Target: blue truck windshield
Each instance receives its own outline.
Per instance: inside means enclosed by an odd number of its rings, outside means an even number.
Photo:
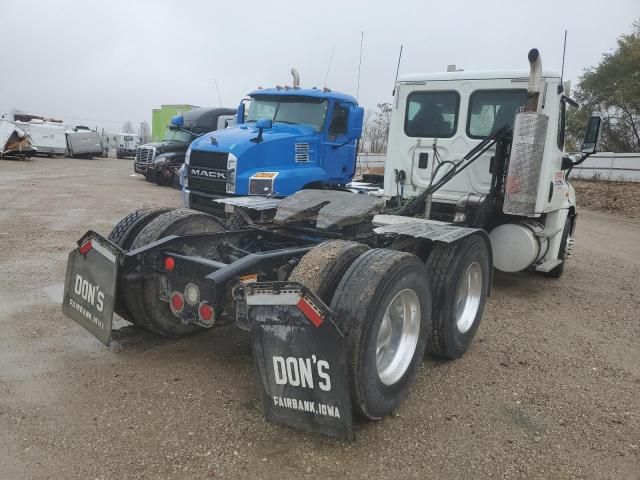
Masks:
[[[328,100],[304,99],[297,97],[269,97],[254,97],[250,104],[248,115],[247,122],[254,122],[260,119],[270,119],[275,123],[277,122],[291,124],[302,124],[312,126],[316,132],[322,131],[324,124],[328,108]]]

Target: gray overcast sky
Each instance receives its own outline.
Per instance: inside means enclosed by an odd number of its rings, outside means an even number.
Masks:
[[[400,73],[443,71],[452,62],[467,70],[527,68],[526,54],[532,46],[540,49],[544,68],[560,70],[564,28],[569,30],[565,76],[574,82],[585,67],[597,64],[602,54],[615,48],[618,35],[631,31],[632,22],[640,16],[640,0],[603,0],[469,1],[452,0],[338,1],[202,1],[194,0],[118,1],[78,1],[0,0],[3,23],[0,32],[0,114],[16,108],[24,111],[62,117],[65,121],[120,130],[125,121],[151,121],[151,109],[165,103],[188,103],[203,106],[218,105],[214,79],[218,82],[224,106],[235,107],[244,94],[256,87],[291,83],[290,68],[294,65],[300,72],[302,86],[322,86],[333,47],[335,51],[327,83],[330,88],[355,95],[361,30],[365,34],[359,102],[367,107],[390,99],[400,43],[405,47]]]

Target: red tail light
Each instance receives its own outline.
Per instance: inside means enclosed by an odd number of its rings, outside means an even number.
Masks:
[[[82,255],[86,255],[93,247],[91,240],[90,240],[83,244],[79,247],[79,251]]]
[[[175,260],[171,257],[166,257],[164,260],[164,265],[166,270],[169,272],[173,271],[175,267]]]
[[[202,302],[198,308],[198,312],[199,318],[202,322],[209,323],[214,321],[214,311],[212,306],[206,302]]]
[[[185,302],[182,294],[178,292],[175,292],[171,294],[170,302],[173,313],[179,313],[183,310]]]

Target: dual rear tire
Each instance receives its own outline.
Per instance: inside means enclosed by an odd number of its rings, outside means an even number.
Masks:
[[[460,358],[468,349],[477,331],[483,314],[491,283],[492,259],[488,241],[475,233],[451,244],[438,243],[434,245],[426,262],[427,274],[429,278],[432,296],[434,300],[433,309],[433,319],[428,341],[427,349],[431,354],[448,359]]]
[[[491,279],[491,256],[488,241],[476,234],[451,244],[435,243],[425,264],[413,254],[385,249],[369,249],[361,244],[336,240],[322,243],[305,255],[288,279],[302,283],[319,296],[334,311],[336,320],[345,337],[346,360],[354,410],[367,419],[379,419],[393,412],[408,393],[426,350],[444,358],[458,358],[468,349],[481,321]]]
[[[123,219],[113,230],[109,239],[125,250],[135,250],[169,235],[177,235],[218,232],[225,231],[221,221],[210,215],[187,209],[154,209],[136,211]],[[119,283],[117,313],[130,322],[165,336],[176,337],[190,334],[203,329],[197,325],[183,322],[172,313],[168,303],[160,300],[161,285],[158,275],[147,278],[122,278]]]
[[[345,273],[337,287],[331,305],[345,336],[348,376],[350,380],[353,406],[360,415],[370,419],[379,419],[393,412],[408,393],[424,355],[431,316],[431,296],[424,265],[416,256],[406,253],[382,249],[375,249],[366,252],[356,259]]]

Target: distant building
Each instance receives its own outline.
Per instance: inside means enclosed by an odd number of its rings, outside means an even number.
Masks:
[[[183,104],[170,104],[168,105],[161,105],[161,107],[152,111],[152,141],[159,141],[163,139],[167,125],[169,125],[173,117],[184,113],[188,111],[199,107],[193,105]]]

